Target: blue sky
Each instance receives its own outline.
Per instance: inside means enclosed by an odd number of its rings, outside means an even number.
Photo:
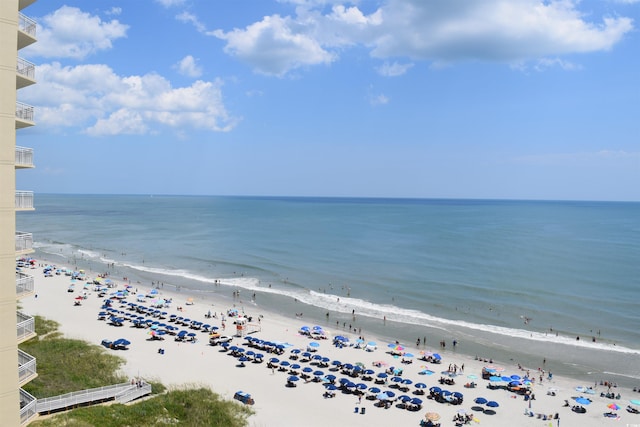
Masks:
[[[18,131],[18,145],[34,147],[36,170],[17,172],[18,189],[49,193],[103,193],[536,199],[640,201],[640,0],[556,1],[514,0],[401,0],[347,2],[328,0],[122,0],[74,1],[40,0],[22,12],[38,22],[38,43],[20,51],[20,56],[36,64],[37,85],[19,90],[18,100],[36,106],[36,127]]]

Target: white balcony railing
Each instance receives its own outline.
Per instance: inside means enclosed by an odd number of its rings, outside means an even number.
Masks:
[[[25,296],[34,292],[34,277],[28,274],[20,272],[16,272],[16,293],[18,298]]]
[[[16,118],[25,121],[34,122],[34,107],[30,105],[19,102],[16,102]]]
[[[34,210],[34,193],[31,191],[15,191],[15,204],[16,210]]]
[[[15,241],[16,253],[22,252],[31,251],[33,247],[33,234],[24,232],[16,231],[15,236]]]
[[[35,321],[34,317],[25,314],[20,312],[16,312],[17,316],[17,338],[19,342],[21,342],[35,335]]]
[[[20,388],[20,407],[21,425],[27,424],[31,419],[37,415],[37,399],[33,396],[27,392]]]
[[[15,153],[15,165],[18,167],[34,167],[33,158],[33,149],[24,147],[16,146]]]
[[[20,384],[24,384],[28,382],[32,379],[36,377],[37,373],[37,367],[36,358],[25,352],[19,349],[18,350],[18,366],[19,380]]]
[[[36,21],[28,17],[21,13],[19,13],[19,21],[18,26],[19,30],[35,38],[36,38],[36,32],[37,26]]]
[[[17,62],[17,66],[16,70],[18,74],[19,74],[30,79],[35,80],[35,64],[32,63],[22,58],[18,57]]]

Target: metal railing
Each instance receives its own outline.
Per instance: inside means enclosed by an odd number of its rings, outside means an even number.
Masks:
[[[34,317],[25,314],[17,311],[17,338],[19,342],[30,335],[35,335],[35,321]]]
[[[93,402],[101,402],[111,400],[116,400],[121,403],[125,403],[134,399],[151,393],[151,386],[147,384],[140,386],[127,383],[73,392],[58,396],[48,398],[38,399],[37,404],[37,413],[47,413],[84,404],[89,404]]]
[[[30,105],[19,102],[16,102],[16,118],[21,120],[33,122],[34,120],[34,107]]]
[[[37,26],[36,21],[28,17],[21,13],[19,13],[19,21],[18,26],[19,30],[25,33],[31,35],[34,39],[36,36],[36,32]]]
[[[37,372],[37,367],[36,358],[25,352],[19,349],[18,350],[18,364],[19,382],[23,383],[36,376]]]
[[[121,403],[126,403],[147,395],[151,394],[152,389],[150,384],[146,384],[139,386],[132,386],[127,390],[123,392],[115,397],[116,402]]]
[[[28,274],[20,272],[16,272],[16,293],[18,298],[24,295],[26,295],[34,292],[34,277]]]
[[[37,399],[33,396],[21,388],[20,391],[20,407],[21,425],[24,425],[30,421],[34,417],[38,414],[36,407],[37,403]]]
[[[22,58],[18,57],[17,62],[17,67],[16,69],[17,73],[21,75],[30,79],[35,80],[35,64],[32,63]]]
[[[33,149],[31,148],[16,146],[15,153],[15,163],[17,166],[28,167],[33,167]]]
[[[15,191],[15,206],[17,210],[21,210],[32,209],[34,208],[34,191]]]
[[[20,252],[27,251],[31,250],[33,246],[33,234],[31,233],[16,231],[15,236],[15,244],[16,252]]]

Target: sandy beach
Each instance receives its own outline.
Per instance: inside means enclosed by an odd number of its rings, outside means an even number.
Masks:
[[[578,379],[549,376],[546,368],[543,375],[539,366],[518,366],[512,362],[474,360],[449,351],[443,352],[441,364],[430,363],[420,359],[425,349],[413,343],[399,343],[403,348],[396,352],[414,354],[403,358],[412,362],[402,364],[402,355],[393,355],[388,341],[368,334],[363,340],[376,342],[378,348],[370,352],[356,346],[357,334],[346,334],[349,344],[341,348],[332,344],[334,336],[345,335],[343,331],[324,328],[327,339],[314,340],[299,331],[302,326],[314,327],[302,317],[294,318],[263,310],[257,305],[230,306],[228,301],[201,298],[182,292],[169,292],[160,286],[159,297],[173,301],[161,310],[167,312],[166,324],[172,314],[222,328],[222,315],[235,308],[251,316],[255,331],[247,336],[284,344],[285,348],[281,356],[250,348],[245,337],[234,337],[232,344],[264,355],[264,363],[246,362],[244,367],[239,367],[239,360],[221,347],[209,345],[208,333],[195,330],[197,342],[176,342],[173,336],[164,335],[165,340],[151,340],[150,328],[137,328],[127,319],[122,326],[113,326],[107,321],[97,319],[104,301],[113,292],[124,289],[123,278],[110,277],[115,286],[108,289],[107,296],[99,297],[93,286],[77,281],[70,293],[71,278],[62,274],[45,277],[42,266],[29,270],[35,277],[35,295],[21,301],[24,312],[56,320],[65,336],[84,340],[99,345],[103,339],[115,340],[123,337],[132,343],[127,350],[109,350],[127,360],[122,369],[126,376],[159,381],[168,386],[203,385],[231,400],[236,391],[249,392],[255,401],[255,414],[249,420],[249,426],[313,426],[342,425],[359,426],[418,425],[427,412],[439,413],[441,426],[454,426],[454,416],[460,413],[468,414],[474,419],[469,423],[492,426],[563,426],[640,425],[640,416],[624,410],[632,399],[640,399],[640,393],[618,387],[610,389],[620,400],[600,396],[609,389],[604,385],[586,384]],[[274,356],[281,360],[300,364],[300,371],[306,367],[342,378],[395,393],[395,398],[404,394],[423,401],[417,411],[399,408],[400,400],[394,400],[389,408],[377,407],[377,398],[369,399],[337,390],[334,398],[324,398],[325,388],[321,381],[295,381],[296,387],[286,386],[290,372],[267,368],[267,361]],[[482,368],[490,365],[494,367],[498,376],[525,376],[528,371],[535,381],[531,388],[536,400],[525,400],[524,396],[500,387],[488,388],[488,386],[505,384],[482,379]],[[294,348],[306,352],[311,342],[319,343],[313,352],[329,359],[328,367],[319,368],[315,363],[289,359]],[[149,306],[151,302],[137,303],[136,294],[152,292],[151,284],[132,283],[133,293],[125,299],[114,300],[113,309],[131,313],[129,302]],[[336,360],[374,370],[373,379],[349,378],[331,363]],[[434,386],[463,395],[463,404],[456,405],[427,398],[430,388]],[[401,378],[411,380],[405,391],[398,389],[390,373],[386,384],[374,384],[378,374],[393,367],[402,370]],[[585,414],[578,414],[571,410],[577,396],[590,400]],[[226,318],[224,334],[235,335],[234,318]],[[478,397],[497,402],[500,406],[493,408],[474,402]],[[620,406],[616,417],[604,417],[612,402]],[[419,396],[415,383],[426,384],[426,393]],[[73,301],[85,292],[86,296],[77,307]],[[441,378],[453,379],[454,384],[439,384]],[[87,271],[87,279],[92,280],[97,273]],[[217,318],[205,318],[208,312],[217,314]],[[560,419],[543,419],[557,413]],[[478,384],[475,388],[464,387],[471,382]],[[445,371],[455,366],[456,375]],[[438,348],[426,348],[438,354]],[[584,387],[585,392],[578,391],[576,387]]]

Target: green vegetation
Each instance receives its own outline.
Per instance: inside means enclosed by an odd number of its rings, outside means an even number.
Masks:
[[[124,362],[122,358],[106,353],[101,347],[89,344],[83,341],[64,338],[57,330],[58,324],[52,321],[46,320],[36,316],[35,325],[37,337],[20,345],[20,348],[36,358],[38,377],[23,387],[26,391],[39,398],[49,397],[80,390],[127,382],[128,378],[118,374],[117,371]]]
[[[197,386],[165,392],[163,384],[151,382],[154,396],[128,405],[116,404],[99,405],[75,409],[29,424],[36,427],[59,426],[90,427],[150,426],[179,424],[185,426],[206,426],[223,425],[227,427],[245,427],[247,418],[253,412],[250,408],[233,401],[225,401],[217,394],[206,388]],[[123,359],[107,352],[102,347],[81,341],[64,338],[58,330],[58,323],[36,316],[35,321],[37,337],[20,345],[20,348],[37,358],[38,377],[23,387],[27,391],[38,398],[43,398],[85,389],[126,382],[129,380],[118,373],[120,366],[124,363]]]
[[[34,422],[29,425],[36,427],[46,427],[63,426],[85,427],[156,426],[161,425],[241,427],[246,425],[246,419],[252,412],[250,408],[232,401],[221,400],[220,396],[205,388],[190,388],[192,389],[173,390],[161,395],[129,405],[114,404],[81,408],[56,415],[52,418]]]

